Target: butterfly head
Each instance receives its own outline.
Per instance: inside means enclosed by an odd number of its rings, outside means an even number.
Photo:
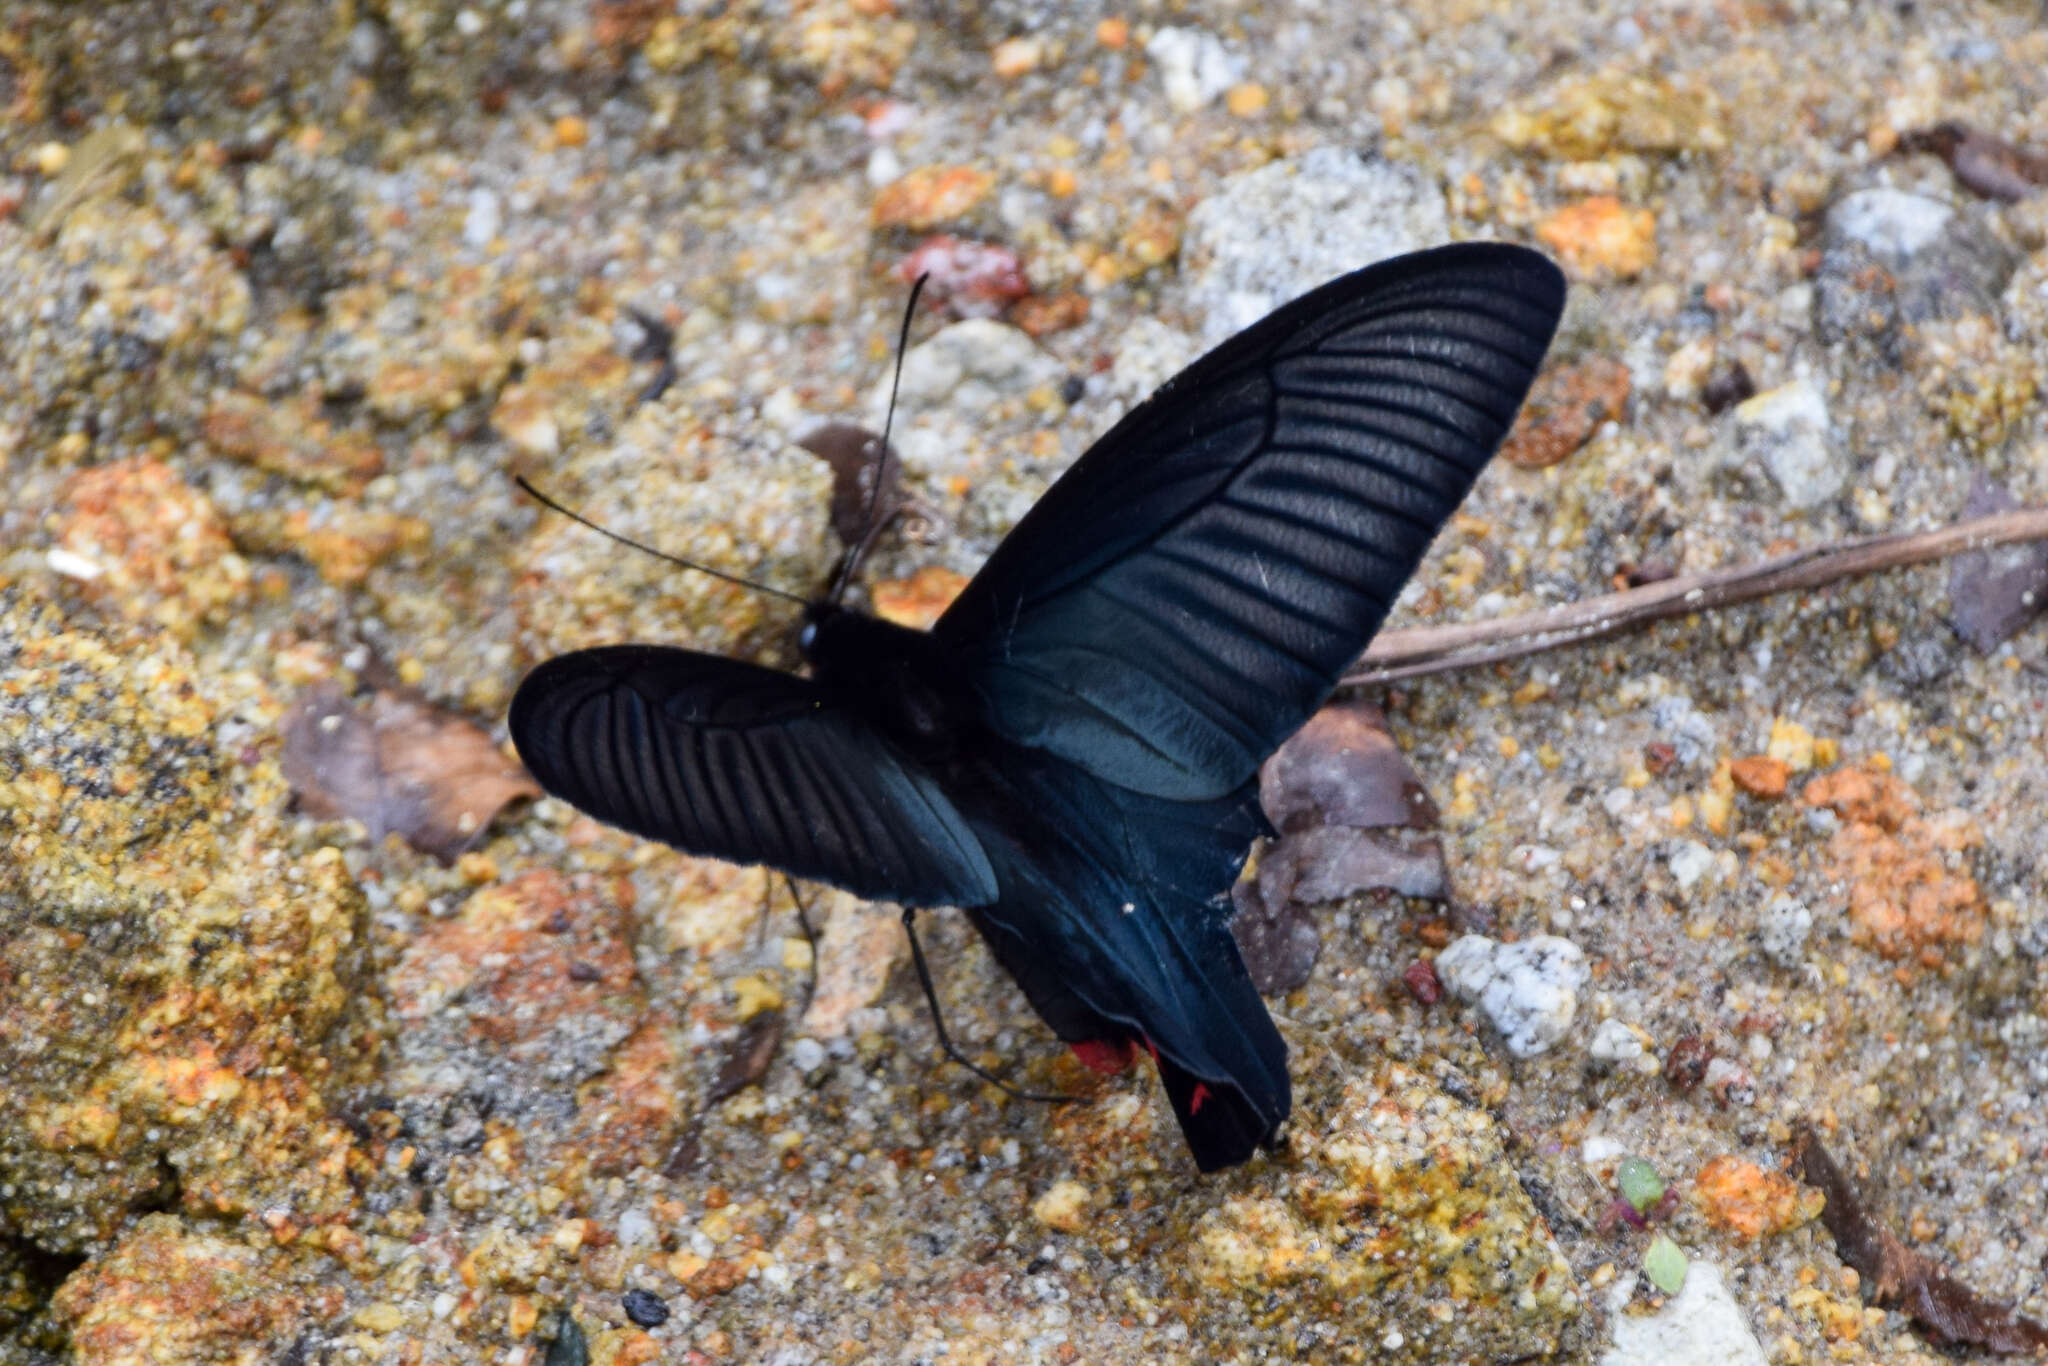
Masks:
[[[797,640],[798,647],[806,659],[815,665],[822,638],[832,634],[832,626],[840,619],[848,615],[847,610],[830,599],[806,602]]]

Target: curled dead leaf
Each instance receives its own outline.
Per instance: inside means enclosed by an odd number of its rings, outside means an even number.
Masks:
[[[2048,549],[2036,542],[1967,553],[1956,558],[1951,566],[1948,590],[1955,629],[1981,653],[1989,653],[2048,607]],[[1980,476],[1966,504],[1965,517],[1978,517],[2012,510],[2019,505],[2005,487]]]
[[[833,472],[831,522],[841,542],[851,548],[862,539],[871,521],[877,525],[885,523],[901,509],[903,499],[898,487],[899,461],[892,446],[877,459],[882,437],[856,424],[832,422],[809,432],[796,443],[825,462]]]
[[[1394,825],[1425,829],[1436,825],[1439,813],[1389,732],[1384,716],[1368,703],[1336,702],[1321,709],[1265,762],[1260,771],[1261,804],[1273,825],[1283,833],[1326,824],[1367,829]]]
[[[2013,1355],[2048,1350],[2048,1326],[2017,1313],[2011,1306],[1983,1299],[1878,1223],[1864,1206],[1858,1192],[1827,1151],[1812,1127],[1802,1121],[1796,1128],[1795,1153],[1803,1179],[1827,1197],[1821,1219],[1835,1241],[1839,1257],[1859,1273],[1873,1303],[1897,1305],[1938,1344],[1961,1344]]]
[[[363,824],[374,841],[393,833],[447,863],[474,841],[502,807],[515,798],[540,796],[540,789],[518,764],[504,757],[487,733],[468,720],[403,691],[378,691],[361,707],[330,685],[320,685],[297,701],[283,719],[283,770],[305,811],[322,818],[353,819]]]
[[[785,1021],[781,1010],[767,1010],[755,1015],[743,1025],[727,1052],[706,1094],[706,1104],[714,1105],[757,1083],[766,1075],[784,1033]]]
[[[1946,162],[1959,182],[1980,196],[2011,203],[2028,197],[2048,183],[2048,157],[2015,145],[1982,130],[1951,121],[1907,133],[1899,141],[1903,150],[1932,152]]]
[[[1306,981],[1321,945],[1316,925],[1305,908],[1375,889],[1439,901],[1449,896],[1448,876],[1439,841],[1417,833],[1435,826],[1439,814],[1375,708],[1351,700],[1324,707],[1260,768],[1261,806],[1280,836],[1261,852],[1255,875],[1234,887],[1233,935],[1255,983],[1264,993],[1291,990]]]

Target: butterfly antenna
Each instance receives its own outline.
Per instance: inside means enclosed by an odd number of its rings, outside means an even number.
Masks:
[[[953,1044],[945,1028],[932,977],[914,925],[915,908],[904,908],[903,920],[911,945],[915,969],[930,1008],[935,1031],[940,1045],[947,1056],[979,1077],[1014,1097],[1032,1101],[1057,1104],[1074,1102],[1085,1098],[1062,1093],[1045,1093],[1025,1090],[1003,1080],[968,1058]]]
[[[618,543],[643,552],[682,568],[703,572],[728,583],[796,603],[800,606],[809,606],[805,598],[763,584],[759,584],[715,568],[667,553],[610,530],[565,506],[539,490],[523,476],[515,475],[514,482],[526,493],[544,506]]]
[[[855,571],[876,538],[881,528],[874,515],[887,474],[890,461],[890,438],[907,344],[918,301],[929,278],[929,272],[920,273],[912,285],[900,327],[890,394],[877,460],[869,485],[862,517],[862,536],[843,561],[827,600],[835,603],[839,602]]]

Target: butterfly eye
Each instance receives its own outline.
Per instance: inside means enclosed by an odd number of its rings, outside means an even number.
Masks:
[[[798,642],[800,650],[807,652],[812,648],[817,634],[817,626],[815,622],[807,622],[802,627],[799,634]]]

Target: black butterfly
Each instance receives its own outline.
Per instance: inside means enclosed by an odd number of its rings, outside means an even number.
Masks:
[[[1219,346],[1126,416],[1047,492],[929,632],[906,629],[825,601],[808,605],[800,639],[810,678],[671,647],[626,644],[571,653],[536,667],[513,698],[509,730],[526,765],[547,791],[607,822],[696,854],[762,865],[908,906],[960,906],[1054,1032],[1094,1063],[1150,1051],[1200,1169],[1234,1165],[1274,1139],[1291,1106],[1286,1049],[1246,972],[1229,931],[1229,890],[1263,821],[1256,786],[1259,764],[1327,698],[1499,443],[1519,408],[1560,316],[1565,282],[1548,260],[1521,247],[1468,243],[1393,259],[1327,283]]]

